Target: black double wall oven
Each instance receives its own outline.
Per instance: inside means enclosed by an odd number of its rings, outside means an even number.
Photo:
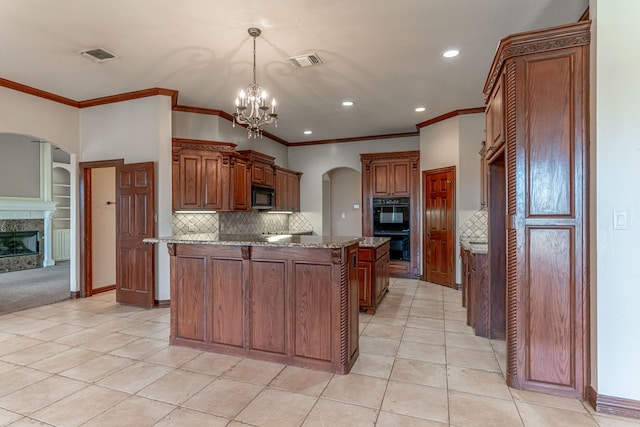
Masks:
[[[411,259],[410,246],[410,198],[373,198],[373,234],[377,237],[390,237],[390,259],[395,260],[408,261]]]

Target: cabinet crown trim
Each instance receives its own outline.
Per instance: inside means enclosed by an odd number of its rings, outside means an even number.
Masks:
[[[590,44],[590,29],[591,21],[581,21],[581,22],[544,29],[514,34],[502,39],[499,44],[487,79],[483,89],[486,104],[505,62],[511,58],[534,53],[551,51],[570,47],[581,46]]]

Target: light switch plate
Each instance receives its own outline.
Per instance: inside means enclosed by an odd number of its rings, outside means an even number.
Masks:
[[[614,211],[613,214],[613,228],[619,230],[629,229],[628,228],[627,213],[624,211]]]

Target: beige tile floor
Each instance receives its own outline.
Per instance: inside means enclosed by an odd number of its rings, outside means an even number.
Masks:
[[[168,346],[169,312],[167,308],[146,310],[116,305],[113,292],[0,316],[0,425],[16,426],[246,426],[480,426],[588,426],[621,427],[640,426],[640,421],[597,414],[585,402],[510,389],[504,384],[505,343],[476,337],[465,323],[466,314],[457,291],[415,280],[392,279],[391,288],[375,316],[360,314],[360,356],[350,375],[338,375],[178,347]]]

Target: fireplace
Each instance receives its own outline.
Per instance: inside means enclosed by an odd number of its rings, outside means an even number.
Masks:
[[[22,231],[0,232],[0,258],[28,255],[38,255],[39,253],[40,234],[39,230],[33,230],[31,231]]]
[[[45,227],[43,219],[20,219],[16,220],[8,219],[0,219],[0,272],[12,271],[37,268],[43,267],[45,243]]]

